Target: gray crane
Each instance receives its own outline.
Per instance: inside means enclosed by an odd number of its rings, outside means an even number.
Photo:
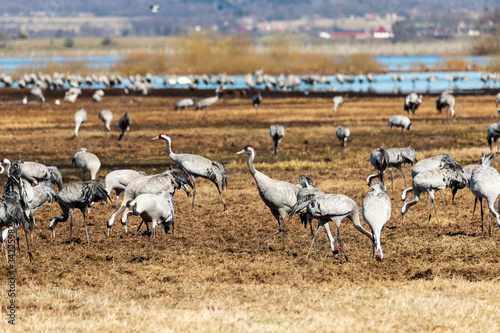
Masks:
[[[500,104],[500,91],[498,94],[497,92],[496,99],[496,106],[498,109],[498,105]]]
[[[70,215],[70,241],[72,238],[73,216],[73,210],[76,208],[82,212],[87,240],[90,246],[90,242],[87,227],[86,212],[87,208],[97,202],[106,202],[110,199],[103,185],[99,179],[91,179],[93,180],[82,182],[77,182],[71,183],[62,189],[57,196],[57,201],[62,211],[63,215],[62,217],[54,217],[50,222],[49,227],[51,231],[51,237],[55,239],[55,230],[58,223],[67,221],[67,220]]]
[[[33,243],[33,233],[35,225],[35,220],[34,216],[39,209],[47,203],[53,202],[57,198],[57,194],[54,189],[51,183],[47,181],[41,181],[38,185],[33,187],[34,196],[32,201],[27,204],[30,210],[29,225],[28,227],[32,243]]]
[[[104,94],[104,91],[101,89],[100,89],[96,91],[95,92],[92,97],[95,102],[102,102]]]
[[[276,124],[271,126],[270,125],[270,129],[269,133],[274,143],[274,149],[276,160],[277,162],[279,158],[279,146],[285,134],[285,130],[283,126],[281,125]]]
[[[315,233],[310,247],[307,256],[312,248],[318,236],[320,230],[323,226],[327,234],[332,252],[336,258],[339,250],[330,231],[329,224],[330,221],[334,221],[337,227],[337,239],[347,262],[348,258],[345,252],[340,235],[340,223],[345,218],[349,218],[353,223],[356,229],[368,237],[373,242],[373,235],[362,227],[360,223],[358,207],[352,199],[344,195],[338,194],[325,194],[314,198],[308,203],[307,210],[308,218],[314,218],[318,219],[318,227]]]
[[[337,111],[339,107],[343,105],[343,97],[339,95],[334,97],[333,98],[333,104],[334,104],[333,108],[333,112],[335,112]]]
[[[174,194],[176,189],[183,189],[189,196],[190,194],[189,186],[193,187],[188,175],[183,170],[176,166],[177,167],[170,166],[165,172],[155,175],[145,176],[141,176],[129,182],[124,192],[124,195],[121,206],[116,210],[111,213],[107,220],[108,236],[117,216],[126,210],[126,204],[128,201],[133,199],[138,195],[145,193],[158,194],[164,191],[168,191],[172,195]],[[124,223],[125,232],[127,232],[127,225]],[[123,222],[126,223],[127,221],[124,217]]]
[[[341,145],[341,149],[343,150],[346,144],[346,142],[348,138],[350,135],[350,131],[348,127],[341,126],[341,125],[336,128],[336,135],[339,140]]]
[[[262,96],[260,90],[257,94],[252,97],[252,104],[257,111],[262,101]]]
[[[86,110],[82,108],[82,109],[79,110],[75,112],[74,116],[75,124],[75,128],[74,137],[77,137],[78,135],[78,131],[82,123],[84,123],[87,119],[87,114]]]
[[[446,111],[446,119],[448,116],[447,111],[449,110],[453,119],[455,116],[455,109],[454,111],[455,99],[453,95],[452,95],[448,92],[444,92],[437,98],[436,103],[436,107],[437,111],[441,113],[444,108]]]
[[[406,116],[402,115],[394,115],[389,118],[388,124],[391,129],[394,125],[394,127],[397,131],[397,128],[401,128],[401,138],[403,141],[404,137],[404,132],[403,134],[404,129],[408,130],[409,131],[412,124],[411,120]]]
[[[200,110],[204,109],[206,110],[215,103],[216,103],[222,94],[223,87],[222,89],[220,85],[215,91],[215,95],[216,96],[203,99],[197,102],[195,106],[195,110]]]
[[[243,154],[245,153],[249,155],[248,162],[248,166],[257,186],[261,198],[276,219],[278,223],[279,230],[261,240],[256,247],[258,248],[264,241],[280,233],[283,233],[283,250],[285,249],[286,231],[285,222],[285,218],[297,201],[297,193],[304,186],[299,177],[299,181],[294,184],[282,181],[275,180],[254,169],[253,163],[255,156],[255,148],[249,144],[242,150],[235,154]]]
[[[30,94],[34,96],[39,98],[42,102],[45,102],[45,99],[43,95],[42,89],[39,87],[32,87],[29,91]]]
[[[487,131],[487,140],[491,153],[492,151],[492,146],[493,142],[497,141],[497,151],[499,150],[500,142],[500,122],[498,122],[491,125],[490,126]]]
[[[434,199],[434,195],[437,190],[442,190],[448,187],[451,188],[463,188],[468,184],[467,177],[460,166],[449,165],[442,168],[424,171],[417,174],[413,179],[411,188],[404,190],[401,197],[403,201],[406,201],[407,193],[413,190],[414,196],[414,201],[406,202],[401,209],[402,219],[403,223],[410,207],[414,205],[419,201],[420,195],[423,192],[427,192],[431,198],[433,206],[437,215],[437,207]],[[431,219],[431,211],[428,218]]]
[[[151,139],[154,140],[161,139],[166,141],[166,149],[169,156],[174,162],[187,172],[188,175],[192,177],[193,196],[192,209],[194,209],[194,205],[196,193],[196,186],[195,184],[196,178],[200,177],[208,179],[213,182],[217,189],[224,207],[224,212],[226,209],[226,204],[223,198],[220,188],[221,187],[223,191],[227,185],[226,173],[222,164],[216,161],[212,161],[204,157],[192,154],[176,154],[171,151],[171,137],[164,133],[162,133],[158,136]],[[219,187],[219,182],[221,186]]]
[[[483,151],[480,162],[472,172],[470,180],[470,189],[475,197],[475,205],[478,199],[481,207],[481,227],[482,233],[484,232],[483,223],[483,215],[482,198],[486,200],[490,212],[489,219],[489,235],[491,238],[491,214],[495,217],[500,228],[500,217],[499,212],[495,211],[494,204],[500,194],[500,174],[496,169],[490,166],[490,164],[497,155],[484,153]]]
[[[413,115],[415,115],[415,112],[418,108],[422,102],[422,95],[418,95],[414,92],[412,92],[405,98],[404,109],[409,115],[410,109]]]
[[[386,191],[385,186],[382,182],[377,181],[370,184],[370,191],[365,196],[362,203],[362,215],[365,222],[370,226],[372,233],[372,238],[374,249],[374,256],[376,260],[381,261],[383,260],[383,254],[381,246],[381,232],[384,226],[391,217],[391,211],[392,207],[390,198]]]
[[[119,127],[122,132],[118,137],[118,141],[120,141],[123,137],[126,131],[127,135],[127,138],[130,130],[131,122],[130,118],[128,116],[128,112],[127,112],[121,117],[120,118],[118,124]]]
[[[115,170],[107,174],[105,178],[105,187],[109,196],[113,190],[115,190],[116,196],[116,205],[115,209],[118,209],[119,203],[119,197],[121,193],[125,191],[126,188],[131,181],[140,177],[147,176],[145,172],[141,171],[137,171],[129,169],[123,169],[119,170]]]
[[[161,225],[168,238],[168,232],[171,225],[173,229],[174,221],[174,212],[175,214],[174,204],[171,196],[168,191],[164,191],[161,193],[156,195],[147,193],[139,195],[134,199],[127,202],[126,207],[131,210],[128,214],[138,215],[142,218],[144,222],[152,222],[152,228],[148,243],[144,248],[136,260],[137,262],[142,256],[142,255],[149,245],[151,245],[151,251],[153,256],[152,240],[156,226]]]
[[[57,184],[59,190],[61,190],[63,181],[62,175],[56,166],[46,166],[40,163],[23,161],[20,165],[21,177],[27,180],[31,184],[38,184],[39,182],[46,181]],[[0,174],[4,173],[4,169],[3,165],[5,165],[5,171],[7,175],[10,175],[11,163],[8,159],[4,158],[1,163],[0,166],[1,167]]]
[[[386,169],[388,168],[390,172],[392,189],[393,191],[393,184],[392,167],[396,167],[401,173],[403,177],[405,186],[407,186],[405,176],[402,170],[402,164],[415,164],[417,161],[414,148],[409,147],[405,148],[392,148],[386,149],[382,147],[373,149],[370,155],[370,162],[379,173],[368,176],[366,181],[369,186],[372,179],[378,176],[383,184],[384,182],[384,174]]]
[[[195,97],[191,98],[186,98],[181,100],[175,104],[174,109],[175,110],[176,110],[180,109],[185,110],[190,107],[193,107],[195,103]]]
[[[109,131],[110,133],[110,125],[113,118],[113,115],[111,111],[110,110],[102,109],[101,110],[99,114],[99,119],[103,122],[104,126],[104,128],[106,135]]]
[[[88,152],[86,148],[82,147],[74,156],[73,160],[73,164],[80,168],[82,172],[82,182],[85,178],[85,172],[89,172],[91,179],[92,180],[96,178],[96,175],[99,170],[101,163],[99,159],[95,154]]]

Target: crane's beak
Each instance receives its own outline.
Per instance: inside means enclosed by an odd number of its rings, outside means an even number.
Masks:
[[[244,154],[245,152],[245,150],[242,150],[236,153],[237,154]]]
[[[158,138],[160,137],[155,137],[150,140],[152,141],[160,139]]]

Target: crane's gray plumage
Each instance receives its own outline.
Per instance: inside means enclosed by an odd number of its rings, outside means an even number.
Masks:
[[[172,160],[189,174],[192,178],[193,196],[192,209],[194,208],[194,204],[196,193],[196,186],[195,184],[196,178],[200,177],[208,179],[213,182],[217,189],[225,209],[226,211],[226,204],[223,198],[220,188],[221,187],[223,191],[227,185],[226,173],[222,164],[216,161],[212,161],[204,157],[192,154],[176,154],[171,151],[171,137],[162,132],[158,137],[154,137],[152,140],[162,139],[166,141],[166,147],[167,153]],[[221,186],[219,187],[219,182]]]
[[[403,134],[404,129],[409,130],[412,124],[411,120],[406,116],[402,115],[394,115],[389,118],[388,124],[392,129],[393,125],[395,129],[400,128],[401,128],[401,137],[403,140],[404,136],[404,132]]]
[[[119,127],[122,132],[118,137],[118,141],[120,141],[126,132],[129,133],[131,124],[131,121],[129,117],[128,116],[128,112],[127,112],[121,117],[120,118],[118,124]]]
[[[102,89],[100,89],[96,91],[95,92],[92,97],[95,102],[101,102],[103,100],[104,92]]]
[[[30,94],[34,96],[39,98],[42,102],[45,102],[45,99],[43,95],[42,89],[39,87],[32,87],[29,91]]]
[[[174,204],[171,196],[167,190],[159,194],[151,194],[147,193],[139,195],[134,199],[128,201],[126,205],[128,209],[131,209],[128,214],[138,215],[142,218],[144,222],[152,222],[152,228],[148,243],[136,260],[139,260],[146,249],[152,242],[154,231],[157,225],[160,224],[168,237],[168,231],[170,226],[172,226],[172,233],[174,226],[174,212],[175,214]]]
[[[329,222],[334,221],[337,227],[337,239],[347,261],[348,260],[342,242],[339,229],[341,221],[345,218],[349,218],[353,223],[356,229],[368,237],[372,242],[373,238],[371,233],[365,230],[360,223],[358,207],[352,199],[344,195],[338,194],[325,194],[314,198],[308,203],[307,210],[308,218],[314,218],[318,219],[318,227],[314,235],[309,251],[311,250],[322,226],[325,230],[329,240],[332,252],[336,258],[339,250],[338,249],[329,228]]]
[[[491,238],[491,214],[495,217],[500,228],[500,215],[494,208],[494,204],[500,194],[500,174],[496,169],[490,166],[490,164],[497,155],[484,153],[483,151],[480,162],[472,172],[470,180],[470,189],[475,197],[475,204],[478,199],[481,207],[481,218],[482,234],[483,232],[483,217],[482,198],[486,200],[490,212],[489,229],[489,235]]]
[[[404,109],[409,114],[410,110],[414,116],[417,109],[422,102],[422,95],[418,95],[414,92],[412,92],[405,98]]]
[[[492,150],[492,146],[493,142],[497,141],[497,151],[499,150],[500,140],[500,122],[498,122],[493,124],[488,128],[487,133],[487,140],[490,150],[491,152]]]
[[[102,109],[99,114],[99,118],[104,124],[105,128],[105,132],[109,132],[110,130],[110,125],[113,118],[113,115],[111,111],[104,109]]]
[[[158,194],[164,191],[168,191],[172,196],[177,189],[183,189],[189,197],[190,193],[189,186],[193,187],[188,175],[181,169],[177,166],[170,166],[166,171],[160,174],[147,176],[141,176],[129,182],[124,192],[124,196],[120,208],[112,213],[107,219],[108,235],[112,227],[117,216],[121,213],[125,211],[127,202],[133,199],[138,195],[145,193]],[[127,233],[127,227],[124,223],[125,230]],[[123,222],[127,222],[125,218]]]
[[[276,124],[271,126],[270,129],[269,133],[274,143],[274,150],[276,159],[278,162],[279,154],[279,146],[285,133],[285,128],[281,125]]]
[[[101,165],[99,158],[95,154],[87,152],[86,148],[82,147],[74,156],[73,163],[81,169],[82,173],[82,181],[84,180],[86,172],[89,172],[91,179],[95,179]]]
[[[500,104],[500,91],[498,94],[497,92],[496,99],[496,106],[498,109],[498,105]]]
[[[454,96],[447,92],[444,92],[437,98],[436,103],[436,107],[437,111],[441,113],[443,109],[448,110],[450,110],[451,116],[455,118],[455,109],[454,111],[455,100]]]
[[[23,161],[20,165],[21,177],[27,180],[31,184],[38,184],[39,182],[46,181],[57,184],[59,191],[62,187],[63,178],[62,175],[56,166],[46,166],[40,163],[34,162],[27,162]],[[1,164],[5,166],[5,171],[8,175],[10,172],[11,164],[8,159],[3,159]],[[1,170],[0,174],[4,172]]]
[[[185,98],[176,103],[174,107],[174,110],[176,110],[180,109],[185,110],[190,107],[194,106],[194,102],[195,98]]]
[[[254,169],[253,163],[255,156],[255,148],[249,145],[235,154],[243,154],[245,153],[249,155],[248,162],[248,166],[257,186],[260,197],[269,209],[278,222],[279,230],[271,235],[261,240],[257,246],[258,246],[267,239],[279,233],[283,232],[283,251],[285,248],[286,230],[285,225],[285,218],[297,201],[297,194],[304,184],[305,179],[301,177],[295,184],[292,184],[287,182],[275,180]]]
[[[216,96],[203,99],[197,102],[195,106],[195,110],[199,110],[204,109],[206,110],[215,103],[217,102],[220,97],[222,93],[222,88],[219,86],[215,91],[215,95]]]
[[[131,181],[140,177],[147,176],[145,172],[141,171],[137,171],[129,169],[124,169],[120,170],[115,170],[106,175],[105,180],[105,187],[109,196],[113,190],[115,190],[116,196],[116,205],[115,209],[118,209],[118,202],[120,194],[125,191],[126,188]]]
[[[254,107],[254,108],[258,109],[262,101],[262,96],[260,90],[257,94],[252,97],[252,104]]]
[[[334,104],[333,108],[333,112],[336,112],[341,105],[343,105],[343,97],[339,95],[334,97],[333,98],[333,104]]]
[[[446,165],[443,168],[423,171],[417,174],[412,181],[412,188],[404,190],[401,197],[403,201],[406,201],[407,193],[413,190],[414,196],[414,200],[410,202],[406,202],[401,209],[401,213],[404,221],[406,215],[410,207],[414,205],[419,201],[420,195],[423,192],[427,192],[431,198],[434,208],[437,214],[437,208],[434,199],[434,195],[436,191],[445,189],[446,188],[464,188],[468,183],[467,178],[461,167],[462,166]]]
[[[70,241],[72,237],[73,216],[73,211],[75,208],[80,209],[84,218],[84,223],[88,244],[90,244],[87,227],[86,212],[88,207],[97,202],[107,202],[109,198],[105,188],[99,179],[93,179],[93,180],[82,182],[77,182],[71,183],[62,189],[57,196],[57,201],[62,210],[63,216],[61,217],[54,217],[50,222],[51,237],[55,237],[55,230],[58,223],[67,221],[69,215],[71,216],[70,225]]]
[[[336,130],[336,135],[339,140],[341,144],[341,148],[343,149],[345,147],[346,143],[347,140],[350,135],[350,131],[348,127],[340,126],[338,126]]]
[[[35,225],[35,220],[34,216],[37,211],[43,206],[47,203],[53,202],[57,198],[57,194],[54,189],[51,183],[46,181],[41,181],[38,185],[33,187],[34,197],[32,201],[28,205],[31,213],[29,223],[29,229],[32,240],[33,238],[32,236]]]
[[[78,135],[78,131],[82,123],[86,121],[87,119],[87,114],[86,110],[82,108],[82,109],[79,110],[75,112],[74,116],[75,124],[75,128],[74,137],[77,137]]]
[[[390,172],[391,178],[392,190],[393,186],[392,167],[396,167],[401,173],[403,177],[406,188],[406,181],[404,173],[402,171],[402,164],[413,164],[417,163],[417,161],[414,148],[409,147],[405,148],[393,148],[385,149],[382,147],[373,150],[370,155],[370,163],[377,169],[378,173],[373,175],[368,176],[366,181],[369,186],[371,181],[374,177],[379,177],[382,183],[384,183],[384,171],[388,168]]]
[[[375,252],[375,258],[379,261],[383,261],[383,253],[381,247],[381,232],[384,226],[390,218],[391,214],[391,207],[392,207],[390,198],[385,189],[385,185],[381,182],[373,182],[370,186],[370,191],[365,196],[362,203],[362,215],[364,220],[370,227],[372,231],[372,239]]]

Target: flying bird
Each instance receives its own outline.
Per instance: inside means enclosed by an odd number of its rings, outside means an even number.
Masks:
[[[159,7],[159,5],[157,4],[153,4],[155,5],[149,5],[149,6],[151,13],[158,13]]]

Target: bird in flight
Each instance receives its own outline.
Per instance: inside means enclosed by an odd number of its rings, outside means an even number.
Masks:
[[[153,13],[157,13],[158,12],[159,6],[158,4],[153,4],[155,5],[150,5],[149,7],[151,12]]]

